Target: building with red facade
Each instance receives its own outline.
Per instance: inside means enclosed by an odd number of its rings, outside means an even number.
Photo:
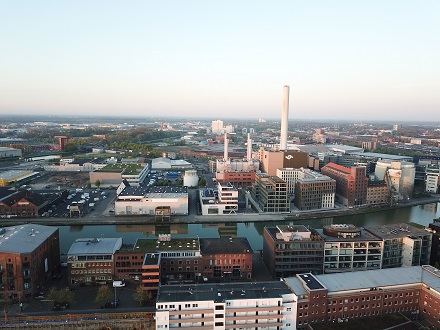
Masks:
[[[348,168],[334,163],[330,163],[321,168],[321,173],[337,181],[336,182],[336,201],[346,206],[359,206],[367,203],[367,196],[368,178],[366,175],[366,167],[360,166]]]
[[[33,224],[24,224],[19,226],[0,228],[0,292],[6,297],[14,299],[19,299],[32,296],[42,290],[52,278],[59,270],[60,266],[59,232],[58,228]]]
[[[253,251],[247,239],[245,238],[205,238],[200,240],[200,249],[202,257],[202,261],[201,270],[203,278],[216,281],[242,280],[251,279],[252,275],[252,261]]]
[[[81,239],[77,239],[71,246],[67,254],[68,272],[68,282],[70,286],[74,286],[78,285],[87,284],[106,283],[114,280],[114,258],[116,251],[120,249],[122,245],[122,238],[83,238]]]

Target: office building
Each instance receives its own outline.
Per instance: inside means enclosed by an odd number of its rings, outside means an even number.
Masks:
[[[282,278],[292,276],[299,273],[310,271],[316,273],[322,273],[323,265],[323,259],[324,241],[317,232],[302,225],[294,225],[288,226],[284,225],[280,225],[275,227],[265,227],[263,235],[263,259],[265,264],[273,278]]]
[[[287,192],[287,183],[283,180],[276,176],[270,176],[264,173],[257,173],[255,182],[250,189],[250,195],[247,195],[247,202],[252,204],[253,208],[258,212],[262,213],[266,212],[277,213],[290,212],[290,201]]]
[[[359,206],[367,203],[367,193],[368,179],[366,175],[366,170],[365,166],[360,166],[348,168],[343,166],[332,163],[329,163],[321,169],[322,174],[326,175],[335,180],[336,180],[336,201],[345,206]]]

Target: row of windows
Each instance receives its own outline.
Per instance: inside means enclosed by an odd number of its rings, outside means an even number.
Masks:
[[[73,270],[72,269],[71,274],[97,274],[102,273],[100,274],[107,273],[111,273],[111,269],[91,269],[87,270]]]

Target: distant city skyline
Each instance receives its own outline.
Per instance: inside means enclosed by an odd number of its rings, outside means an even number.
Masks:
[[[0,1],[0,115],[62,115],[205,118],[223,119],[232,118],[242,119],[259,118],[281,120],[283,85],[290,85],[290,105],[289,118],[314,121],[343,119],[355,121],[425,121],[440,122],[440,44],[437,39],[440,34],[440,2],[433,0],[419,1],[401,0],[356,2],[347,0],[320,1],[224,1],[220,2],[182,1],[134,1],[126,2],[110,0],[63,2],[52,0],[34,1]]]

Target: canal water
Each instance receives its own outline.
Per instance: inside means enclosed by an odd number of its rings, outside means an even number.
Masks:
[[[263,246],[263,230],[265,226],[275,226],[281,224],[301,224],[308,225],[314,228],[320,228],[324,225],[336,223],[344,223],[367,227],[381,224],[414,222],[426,226],[435,219],[440,217],[440,212],[439,203],[427,204],[391,210],[369,213],[345,216],[295,221],[280,221],[233,223],[221,223],[217,224],[213,223],[201,224],[158,224],[136,225],[108,225],[64,226],[59,227],[60,235],[60,247],[61,253],[67,253],[70,247],[77,238],[123,237],[123,243],[132,244],[139,238],[157,238],[157,234],[171,234],[171,238],[193,238],[197,237],[204,238],[227,237],[246,237],[254,250],[261,250]]]

